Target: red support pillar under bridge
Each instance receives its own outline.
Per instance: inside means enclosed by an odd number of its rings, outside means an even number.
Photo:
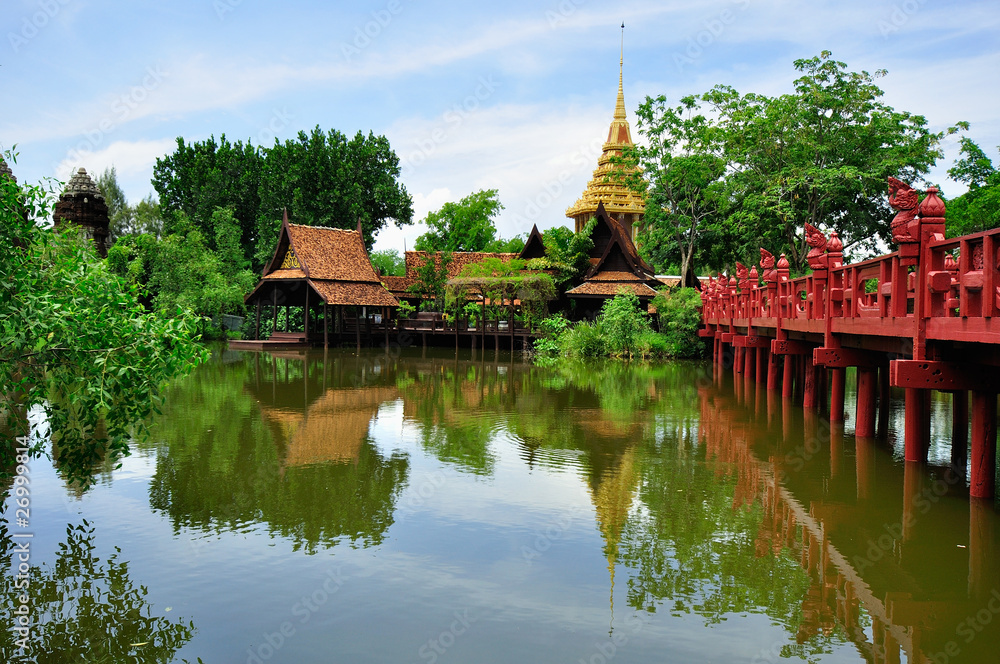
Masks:
[[[810,274],[793,279],[785,256],[776,257],[762,248],[760,264],[749,270],[740,265],[736,275],[711,276],[703,292],[703,338],[712,339],[714,362],[750,376],[787,399],[799,397],[804,408],[828,412],[831,421],[853,420],[856,437],[866,439],[886,434],[888,386],[905,390],[905,460],[925,463],[930,441],[930,391],[952,392],[954,408],[952,461],[956,472],[969,473],[970,496],[991,499],[995,494],[997,427],[997,396],[1000,386],[1000,228],[952,239],[945,238],[946,210],[934,187],[927,188],[925,195],[890,177],[890,204],[899,212],[890,223],[898,251],[854,264],[844,264],[841,241],[835,232],[828,236],[807,223],[805,228]],[[847,369],[857,372],[857,404],[854,416],[843,412]],[[971,436],[968,408],[972,401]]]

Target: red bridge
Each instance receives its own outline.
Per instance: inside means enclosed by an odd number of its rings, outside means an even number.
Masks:
[[[785,255],[778,260],[761,248],[761,266],[748,269],[738,264],[737,276],[711,278],[703,294],[703,336],[714,339],[713,356],[718,371],[731,365],[735,372],[795,399],[808,409],[828,408],[831,421],[843,421],[846,368],[857,368],[856,437],[869,438],[886,432],[890,387],[905,388],[905,459],[914,462],[926,462],[930,439],[930,390],[953,393],[952,469],[964,475],[968,464],[969,394],[972,401],[970,496],[991,499],[995,492],[997,394],[1000,389],[1000,283],[1000,229],[952,239],[945,239],[945,206],[932,186],[917,208],[917,192],[890,177],[891,203],[899,212],[891,224],[899,251],[860,263],[843,265],[842,243],[835,232],[828,238],[806,223],[811,275],[791,280]],[[876,411],[881,413],[876,432]]]

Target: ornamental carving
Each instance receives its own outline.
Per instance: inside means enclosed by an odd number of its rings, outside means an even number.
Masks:
[[[898,243],[912,243],[918,241],[918,233],[915,227],[918,223],[916,219],[919,201],[918,192],[905,183],[890,176],[888,180],[889,188],[889,203],[897,212],[890,225],[894,241]]]
[[[301,267],[297,257],[291,249],[290,247],[286,253],[281,265],[281,269],[293,269]]]
[[[811,248],[806,257],[809,267],[814,270],[824,269],[828,266],[825,253],[827,245],[827,237],[818,229],[807,222],[805,224],[805,236],[806,244]]]

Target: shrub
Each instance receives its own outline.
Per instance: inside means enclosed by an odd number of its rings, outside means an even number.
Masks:
[[[597,320],[593,324],[583,321],[561,334],[559,338],[559,346],[564,355],[577,358],[590,357],[599,357],[608,354],[608,349],[601,323]]]
[[[692,288],[683,288],[672,291],[662,291],[653,302],[659,318],[661,332],[664,336],[669,347],[668,355],[677,358],[694,358],[701,357],[704,351],[704,344],[697,334],[701,321],[701,298],[699,292]]]
[[[599,324],[605,338],[607,349],[610,354],[621,356],[634,354],[638,337],[642,334],[651,330],[647,314],[641,310],[639,298],[633,293],[622,291],[612,299],[605,302],[599,320]]]

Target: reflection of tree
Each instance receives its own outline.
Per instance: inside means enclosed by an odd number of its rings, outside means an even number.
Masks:
[[[409,462],[404,454],[381,455],[368,435],[368,425],[381,401],[396,393],[384,384],[355,385],[343,375],[356,376],[353,371],[341,371],[332,361],[325,386],[322,361],[285,358],[272,363],[251,355],[225,366],[217,359],[202,367],[170,393],[165,411],[153,433],[163,443],[150,489],[151,506],[169,514],[175,528],[190,527],[218,531],[260,521],[267,523],[272,531],[311,551],[344,538],[367,545],[378,544],[391,523],[395,504],[407,477]]]
[[[66,540],[60,544],[55,566],[31,567],[27,591],[16,587],[18,582],[15,571],[0,576],[0,594],[4,614],[9,617],[20,604],[19,595],[27,592],[33,625],[30,630],[27,653],[20,651],[16,643],[21,636],[7,629],[0,631],[0,661],[12,662],[23,656],[40,664],[71,662],[107,662],[164,663],[173,661],[174,653],[190,640],[195,630],[193,623],[173,622],[164,617],[154,617],[146,599],[147,589],[131,580],[128,562],[120,559],[117,551],[104,562],[94,552],[94,528],[84,521],[82,525],[67,527]],[[6,523],[0,522],[0,553],[5,561],[10,559],[14,545],[7,532]]]

